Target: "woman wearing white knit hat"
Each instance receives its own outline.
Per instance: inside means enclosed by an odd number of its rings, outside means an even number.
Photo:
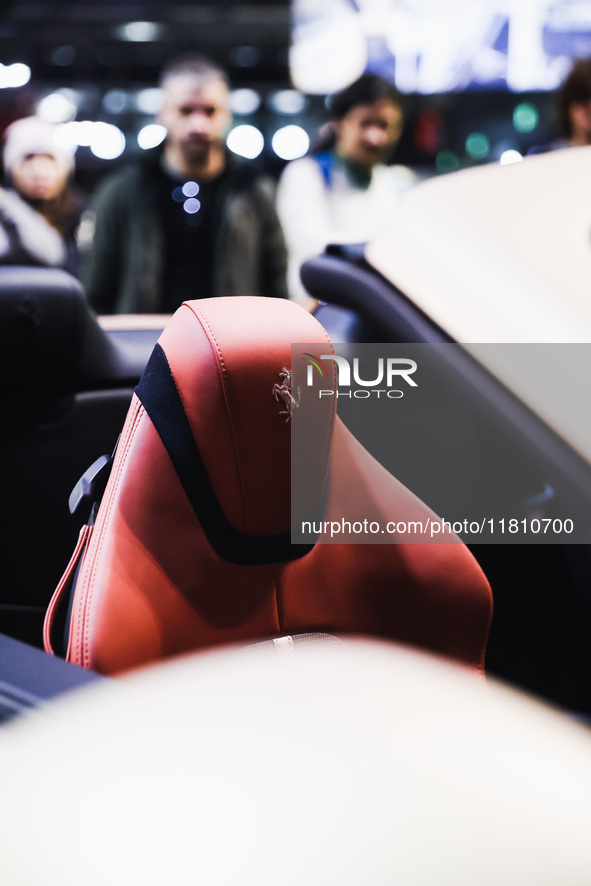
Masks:
[[[0,264],[35,264],[67,268],[73,273],[77,273],[77,253],[75,237],[81,214],[80,200],[74,192],[70,182],[74,167],[73,153],[56,141],[56,126],[36,117],[28,117],[16,121],[7,128],[4,137],[3,163],[8,188],[0,189]]]

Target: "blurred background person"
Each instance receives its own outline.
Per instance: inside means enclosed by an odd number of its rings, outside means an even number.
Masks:
[[[360,243],[368,241],[383,230],[399,198],[416,180],[414,173],[406,167],[386,165],[402,135],[404,118],[401,99],[395,87],[387,80],[377,75],[365,74],[345,89],[333,97],[330,105],[331,121],[320,130],[318,140],[307,156],[289,163],[281,175],[277,197],[277,207],[286,238],[289,256],[288,287],[291,298],[312,306],[299,278],[299,270],[303,260],[322,252],[328,243]]]
[[[70,183],[75,165],[73,152],[56,142],[56,126],[37,117],[26,117],[12,123],[5,131],[3,157],[6,187],[0,190],[0,261],[4,264],[32,264],[63,268],[76,275],[78,271],[78,252],[76,236],[84,203]]]
[[[558,133],[559,137],[551,142],[534,147],[529,150],[527,154],[537,154],[570,147],[587,146],[591,145],[591,58],[581,58],[574,62],[566,78],[556,93],[556,113]]]
[[[566,143],[571,146],[584,146],[591,145],[591,58],[576,60],[557,95],[558,122],[560,127],[561,134]]]
[[[286,297],[286,249],[274,202],[274,185],[250,163],[236,159],[226,148],[226,137],[231,121],[229,81],[226,72],[202,56],[174,59],[163,71],[160,81],[164,101],[158,118],[168,131],[163,144],[148,152],[135,163],[113,174],[101,185],[95,200],[96,226],[85,283],[90,303],[98,313],[173,313],[184,300],[215,296],[252,295]]]

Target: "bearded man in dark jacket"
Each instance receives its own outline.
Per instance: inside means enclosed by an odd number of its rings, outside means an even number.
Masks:
[[[224,142],[230,124],[229,85],[226,73],[203,57],[191,57],[171,63],[163,72],[160,82],[164,98],[159,118],[168,131],[164,143],[133,164],[108,177],[97,192],[93,205],[95,216],[94,239],[83,278],[90,303],[98,313],[172,313],[184,300],[214,296],[251,295],[286,297],[286,251],[282,232],[275,209],[273,181],[257,174],[252,165],[231,155]]]

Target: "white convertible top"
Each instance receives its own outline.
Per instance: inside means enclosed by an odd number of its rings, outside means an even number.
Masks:
[[[406,194],[396,208],[389,231],[367,247],[366,258],[448,334],[466,348],[591,464],[591,455],[591,225],[591,148],[573,148],[536,156],[505,166],[493,164],[424,181]],[[532,347],[510,348],[481,347],[476,343],[529,343]],[[533,343],[554,343],[553,347],[535,347]]]
[[[575,148],[527,158],[522,162],[507,165],[493,164],[427,180],[405,194],[393,214],[390,229],[366,249],[369,262],[396,285],[458,342],[591,342],[591,148]]]

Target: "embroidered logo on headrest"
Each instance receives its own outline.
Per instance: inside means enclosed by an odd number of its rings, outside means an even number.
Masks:
[[[292,373],[284,367],[278,375],[282,383],[277,383],[273,386],[272,393],[276,401],[282,401],[286,408],[278,413],[286,416],[286,422],[290,421],[292,415],[295,409],[299,406],[301,395],[301,390],[298,386],[294,393],[292,389]]]

